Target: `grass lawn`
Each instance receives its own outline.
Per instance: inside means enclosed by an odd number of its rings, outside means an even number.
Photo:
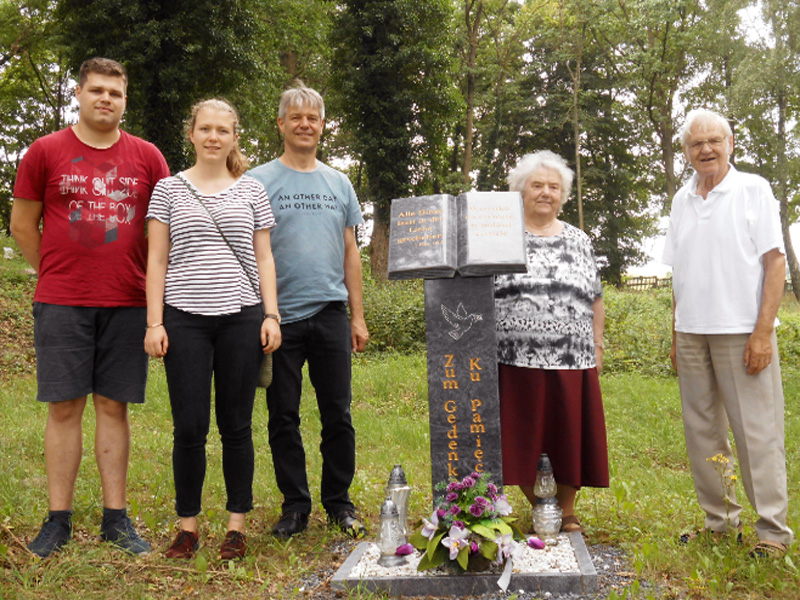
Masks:
[[[131,558],[97,541],[102,505],[98,475],[93,455],[94,420],[90,404],[84,419],[84,454],[75,492],[75,542],[54,558],[43,562],[28,555],[23,545],[34,536],[47,509],[42,442],[46,408],[35,401],[35,382],[30,365],[30,316],[7,292],[25,297],[33,288],[20,268],[2,268],[0,382],[0,599],[32,598],[87,599],[98,598],[334,598],[325,583],[353,544],[326,527],[322,507],[315,506],[308,532],[283,544],[267,533],[279,515],[280,496],[275,488],[266,428],[267,413],[262,391],[257,400],[254,421],[256,454],[255,507],[249,518],[250,555],[240,563],[222,563],[216,558],[226,524],[219,438],[213,424],[208,445],[209,462],[200,524],[203,547],[196,560],[176,564],[161,555],[175,534],[171,464],[171,424],[163,367],[159,361],[152,361],[146,405],[131,407],[132,449],[129,479],[129,507],[141,533],[153,544],[154,552],[146,558]],[[680,546],[678,535],[703,525],[686,462],[676,378],[648,377],[630,373],[603,376],[611,465],[611,488],[582,491],[577,509],[588,531],[587,544],[611,544],[623,548],[631,561],[629,586],[611,591],[607,598],[663,598],[800,599],[796,543],[787,557],[776,561],[752,561],[745,552],[756,540],[752,527],[755,517],[739,485],[739,498],[745,506],[745,543],[739,547],[733,540]],[[374,535],[386,480],[393,463],[402,463],[414,490],[409,511],[413,519],[429,515],[431,498],[425,364],[424,354],[359,355],[354,366],[354,418],[358,441],[357,472],[351,495]],[[789,525],[797,532],[800,435],[797,372],[785,363],[786,429],[790,500]],[[307,384],[302,410],[311,488],[318,497],[320,469],[318,412]],[[530,515],[518,490],[510,489],[510,500],[524,527],[529,527]],[[341,598],[380,598],[374,594],[353,592]]]

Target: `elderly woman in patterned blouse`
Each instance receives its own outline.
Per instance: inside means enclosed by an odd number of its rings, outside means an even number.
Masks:
[[[549,151],[540,151],[523,157],[508,177],[510,190],[521,192],[524,206],[528,268],[526,273],[502,275],[495,277],[496,326],[497,330],[502,443],[503,477],[505,485],[518,485],[531,503],[535,503],[534,488],[538,457],[545,452],[551,459],[557,484],[557,500],[563,512],[562,531],[584,531],[575,513],[575,499],[580,486],[609,487],[605,421],[598,375],[602,367],[604,316],[601,284],[591,243],[584,232],[557,218],[572,185],[573,173],[563,158]]]

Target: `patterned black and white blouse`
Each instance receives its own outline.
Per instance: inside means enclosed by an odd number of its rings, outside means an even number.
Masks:
[[[593,333],[593,302],[602,295],[601,283],[591,243],[587,235],[576,227],[563,222],[563,231],[557,236],[543,237],[526,232],[528,267],[527,273],[495,275],[495,304],[499,362],[516,366],[547,369],[588,369],[596,366]]]

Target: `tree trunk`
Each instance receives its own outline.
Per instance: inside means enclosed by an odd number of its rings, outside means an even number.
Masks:
[[[477,56],[479,25],[482,14],[483,5],[481,0],[477,0],[477,10],[472,14],[472,8],[476,4],[475,0],[465,0],[464,6],[465,10],[464,14],[467,36],[467,52],[466,61],[467,73],[466,108],[465,139],[463,163],[463,183],[469,187],[471,183],[471,175],[470,177],[474,132],[474,105],[475,85],[476,77],[475,72]]]
[[[387,280],[389,236],[390,207],[386,206],[379,206],[376,202],[374,205],[373,228],[369,246],[370,250],[370,264],[373,280],[381,282]]]
[[[793,248],[790,233],[789,201],[788,196],[786,154],[786,95],[785,90],[781,90],[777,97],[779,114],[778,125],[777,169],[778,185],[778,198],[780,205],[781,226],[786,252],[786,258],[789,269],[793,292],[796,298],[800,301],[800,266]]]

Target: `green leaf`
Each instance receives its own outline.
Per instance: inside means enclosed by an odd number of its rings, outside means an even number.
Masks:
[[[444,562],[448,558],[449,554],[448,550],[442,545],[436,547],[436,548],[432,554],[426,552],[421,558],[418,568],[419,571],[427,570],[438,566]]]
[[[497,556],[498,549],[498,545],[492,541],[485,541],[480,544],[480,550],[482,555],[486,558],[492,560],[496,560]]]
[[[492,528],[486,526],[482,523],[478,523],[470,526],[470,530],[474,533],[483,537],[489,540],[493,540],[497,537],[496,530]]]
[[[465,546],[465,547],[461,549],[457,556],[457,561],[461,567],[466,571],[468,564],[469,546]]]
[[[429,554],[433,554],[436,548],[439,547],[440,542],[444,536],[445,536],[446,532],[441,532],[433,537],[432,539],[428,541],[427,546],[426,552]]]
[[[505,534],[512,534],[513,532],[512,528],[503,520],[499,518],[494,519],[489,519],[481,521],[481,525],[488,527],[490,527],[502,535]]]
[[[208,568],[208,564],[207,560],[203,554],[197,554],[195,561],[195,567],[198,572],[201,576],[205,577]]]
[[[156,531],[156,524],[157,526],[156,520],[154,516],[151,512],[143,512],[139,513],[141,517],[146,526],[152,531]]]
[[[425,551],[427,547],[429,541],[427,537],[423,536],[421,532],[415,531],[409,538],[409,543],[413,545],[417,550],[421,551]]]

